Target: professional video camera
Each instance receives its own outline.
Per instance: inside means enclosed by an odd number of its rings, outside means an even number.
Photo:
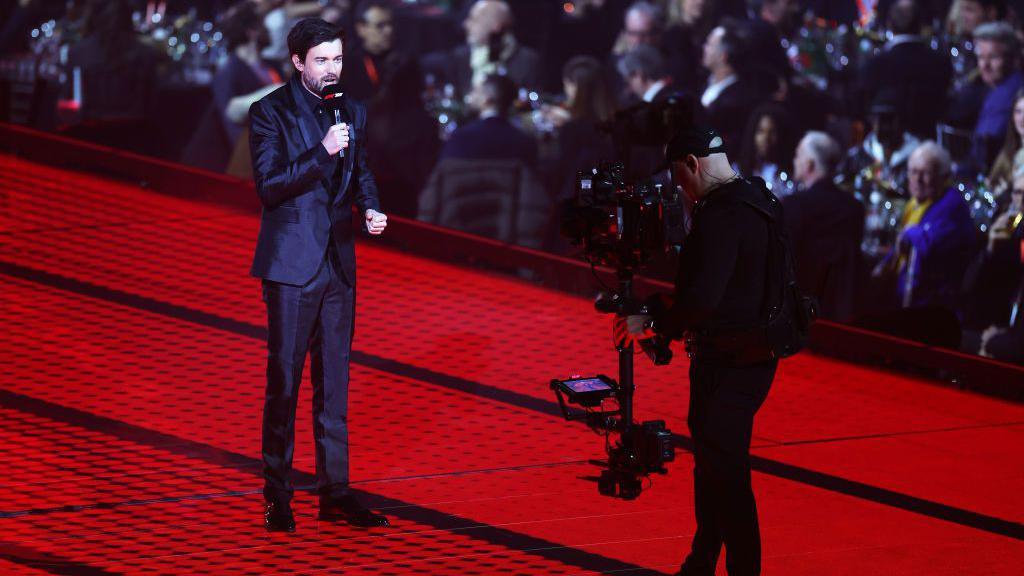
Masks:
[[[628,182],[626,167],[621,163],[602,163],[598,167],[578,173],[575,197],[563,207],[562,233],[582,248],[584,257],[594,267],[601,265],[614,268],[619,282],[618,290],[602,292],[595,302],[596,311],[616,315],[614,326],[618,332],[624,332],[626,316],[638,314],[658,314],[664,304],[659,300],[639,300],[632,296],[633,275],[658,255],[678,253],[686,236],[684,200],[675,186],[650,179]],[[570,421],[583,421],[591,428],[605,435],[607,460],[599,463],[604,469],[597,480],[600,494],[627,499],[636,499],[643,487],[643,479],[654,473],[666,474],[665,464],[674,460],[675,453],[672,434],[661,420],[633,422],[633,396],[635,389],[633,378],[634,342],[623,334],[616,336],[616,348],[619,355],[619,382],[603,375],[552,380],[549,385],[555,393],[564,417]],[[685,113],[671,103],[667,106],[634,110],[619,116],[617,124],[609,129],[612,134],[631,138],[626,146],[618,146],[622,159],[633,145],[664,147],[673,127],[678,127]],[[671,362],[672,353],[667,340],[658,336],[638,341],[641,348],[658,365]],[[583,410],[570,410],[570,404],[579,405]],[[606,404],[616,404],[611,410]]]
[[[628,184],[624,179],[624,167],[622,163],[602,163],[599,167],[577,173],[576,198],[563,207],[562,234],[583,247],[586,259],[593,264],[635,271],[657,253],[678,252],[685,237],[685,214],[683,200],[676,188],[649,180]]]

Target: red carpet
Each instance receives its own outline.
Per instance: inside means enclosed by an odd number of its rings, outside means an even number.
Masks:
[[[316,521],[313,496],[301,491],[296,498],[298,533],[268,536],[261,525],[259,441],[264,372],[264,315],[258,282],[247,274],[259,219],[212,205],[180,200],[109,180],[0,156],[0,462],[5,473],[0,478],[0,574],[437,574],[441,575],[668,574],[679,566],[693,532],[691,457],[684,451],[637,501],[625,502],[598,496],[588,459],[602,456],[602,440],[581,425],[562,422],[546,381],[573,373],[616,372],[608,319],[593,312],[591,302],[502,277],[401,254],[368,241],[359,245],[359,294],[350,411],[354,487],[392,517],[392,528],[366,531]],[[804,354],[784,363],[755,427],[755,484],[761,516],[765,575],[1024,574],[1024,407],[873,369]],[[681,353],[670,367],[655,368],[644,358],[637,359],[639,417],[666,419],[686,446],[686,359]],[[309,381],[298,411],[296,466],[303,486],[313,479]]]

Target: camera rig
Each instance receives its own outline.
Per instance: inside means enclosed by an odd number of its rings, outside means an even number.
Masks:
[[[641,301],[633,296],[634,274],[656,254],[678,252],[685,236],[683,199],[675,188],[650,181],[626,183],[623,164],[606,164],[578,174],[576,196],[564,212],[562,232],[583,248],[584,256],[594,268],[599,264],[615,268],[619,288],[600,293],[595,302],[597,312],[616,315],[616,325],[624,328],[627,315],[660,313],[658,300]],[[634,342],[627,337],[616,341],[619,369],[618,382],[604,375],[551,380],[551,385],[566,421],[584,421],[590,428],[605,434],[607,459],[599,463],[604,468],[597,480],[600,494],[627,499],[635,499],[643,489],[643,479],[654,473],[666,474],[665,463],[673,461],[675,453],[671,432],[660,419],[635,423],[633,409],[634,392]],[[668,364],[673,356],[668,341],[659,335],[636,342],[657,365]],[[605,403],[616,403],[613,410],[605,410]],[[573,404],[583,411],[570,409]]]

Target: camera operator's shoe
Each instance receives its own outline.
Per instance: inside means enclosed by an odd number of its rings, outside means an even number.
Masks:
[[[289,504],[284,504],[276,502],[269,502],[265,504],[264,517],[266,531],[294,533],[296,528],[293,514]]]
[[[365,528],[390,526],[388,519],[383,515],[364,507],[354,496],[346,495],[338,498],[321,498],[319,518],[326,521],[344,521],[352,526]]]

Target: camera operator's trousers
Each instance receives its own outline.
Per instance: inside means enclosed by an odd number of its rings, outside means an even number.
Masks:
[[[318,493],[325,497],[335,498],[347,494],[349,481],[349,448],[347,418],[349,364],[354,326],[355,287],[345,280],[332,245],[314,278],[303,287],[263,280],[263,296],[268,310],[268,351],[267,380],[262,433],[262,452],[265,478],[264,497],[269,502],[287,503],[292,498],[293,488],[290,478],[294,450],[296,410],[305,357],[309,351],[313,394],[312,405]]]
[[[712,576],[723,544],[726,549],[726,565],[729,576],[752,576],[760,573],[761,545],[755,498],[751,487],[750,448],[754,416],[766,398],[777,368],[777,361],[747,366],[736,366],[702,360],[698,357],[692,360],[690,368],[690,399],[688,422],[694,445],[694,481],[697,530],[692,543],[692,549],[683,566],[682,575]]]

